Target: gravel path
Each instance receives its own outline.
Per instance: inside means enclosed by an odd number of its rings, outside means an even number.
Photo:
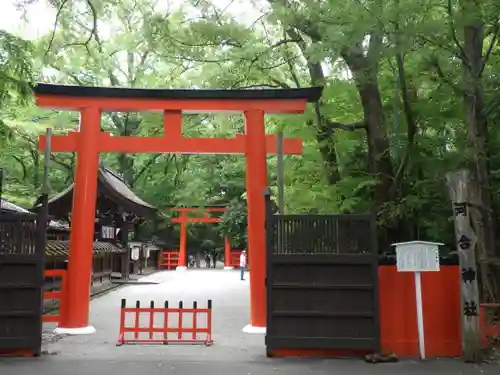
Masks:
[[[249,335],[242,332],[242,328],[249,323],[249,280],[240,281],[238,272],[213,269],[196,269],[183,272],[165,271],[141,278],[141,281],[154,281],[160,284],[138,285],[128,285],[91,301],[90,323],[98,330],[95,334],[82,336],[68,336],[56,342],[49,342],[45,349],[52,353],[56,352],[58,357],[87,357],[107,359],[115,359],[118,355],[129,359],[135,356],[153,358],[160,356],[170,358],[191,357],[195,354],[204,357],[219,357],[219,353],[235,360],[241,360],[249,355],[254,356],[265,356],[264,335]],[[205,307],[209,298],[213,300],[213,339],[215,343],[210,349],[202,346],[171,345],[167,347],[160,345],[127,345],[116,347],[118,337],[120,310],[120,302],[123,297],[127,300],[127,306],[133,307],[140,300],[141,306],[148,307],[151,301],[161,307],[167,299],[171,307],[177,307],[179,302],[183,301],[185,307],[191,307],[193,301],[197,301],[199,307]],[[141,326],[147,326],[149,317],[144,314],[141,318]],[[133,314],[127,318],[127,324],[133,325]],[[160,315],[154,318],[160,320]],[[204,325],[202,320],[198,325]]]

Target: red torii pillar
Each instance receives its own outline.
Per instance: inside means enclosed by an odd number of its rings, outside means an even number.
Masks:
[[[52,152],[76,152],[77,156],[67,279],[66,308],[60,320],[58,333],[84,334],[96,331],[88,323],[97,179],[99,152],[137,153],[246,154],[248,219],[248,243],[252,266],[250,282],[251,322],[250,328],[256,327],[265,332],[266,320],[266,297],[265,276],[266,272],[265,211],[264,190],[267,186],[266,153],[277,153],[276,138],[265,134],[264,123],[264,113],[303,113],[307,102],[315,102],[320,98],[323,88],[238,90],[157,90],[93,87],[39,84],[34,89],[37,106],[44,108],[72,110],[81,112],[81,122],[79,131],[52,137]],[[230,138],[187,138],[182,136],[182,111],[193,112],[228,111],[245,113],[246,134]],[[101,113],[105,111],[135,112],[140,111],[159,111],[164,113],[164,135],[159,137],[112,136],[100,130]],[[284,150],[285,154],[302,154],[302,144],[301,139],[284,139]],[[45,137],[40,138],[40,148],[45,149]]]
[[[227,208],[221,207],[208,207],[203,209],[196,207],[189,208],[174,208],[174,212],[175,211],[179,212],[179,217],[172,219],[172,222],[181,224],[180,233],[179,258],[177,269],[181,271],[187,269],[187,223],[217,223],[221,221],[221,219],[216,217],[209,217],[208,213],[213,212],[220,212],[222,213],[227,211]],[[197,211],[202,211],[203,215],[202,217],[189,217],[188,213]]]
[[[180,223],[181,227],[180,232],[179,255],[177,269],[185,269],[187,261],[187,214],[186,210],[181,212]]]
[[[224,269],[227,270],[233,269],[232,263],[231,260],[231,247],[230,238],[226,236],[224,239]]]

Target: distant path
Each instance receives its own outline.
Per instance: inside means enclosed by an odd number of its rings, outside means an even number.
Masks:
[[[412,361],[405,361],[394,364],[369,365],[357,359],[349,360],[292,360],[268,359],[265,355],[264,335],[253,335],[242,333],[242,328],[249,323],[249,281],[239,281],[239,272],[214,269],[193,269],[185,272],[165,271],[145,277],[141,280],[159,281],[158,285],[126,286],[91,301],[91,322],[97,330],[97,334],[86,336],[69,336],[47,345],[47,350],[55,354],[35,359],[0,359],[0,375],[149,375],[153,374],[176,375],[305,375],[309,374],[368,375],[385,375],[389,372],[404,375],[435,375],[500,374],[500,366],[487,365],[478,367],[464,364],[458,361],[432,361],[422,364]],[[138,299],[144,307],[152,300],[160,307],[168,299],[171,306],[176,306],[181,299],[190,307],[195,299],[202,308],[208,299],[213,299],[213,338],[216,342],[212,347],[198,346],[128,345],[116,347],[119,325],[119,308],[121,298],[126,298],[130,306]]]

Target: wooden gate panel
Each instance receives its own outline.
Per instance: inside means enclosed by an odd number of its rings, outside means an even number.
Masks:
[[[332,319],[332,316],[321,316],[317,315],[306,318],[285,316],[278,317],[275,322],[275,329],[271,332],[272,338],[266,333],[266,343],[268,351],[275,349],[284,349],[288,348],[299,349],[370,349],[377,345],[373,337],[375,335],[372,318],[363,318],[357,317],[338,319]]]
[[[18,350],[28,350],[37,356],[41,350],[42,324],[41,320],[43,303],[42,295],[44,278],[43,274],[44,262],[45,229],[46,221],[35,214],[0,214],[0,302],[0,352],[6,352]]]
[[[330,314],[347,314],[355,311],[359,312],[366,311],[368,316],[371,316],[371,312],[373,307],[373,294],[371,288],[361,289],[342,289],[308,286],[303,287],[302,289],[307,289],[307,294],[303,294],[301,299],[297,301],[296,297],[298,288],[291,288],[287,287],[281,288],[278,286],[274,289],[279,291],[275,296],[275,301],[273,302],[274,310],[273,314],[277,315],[281,312],[288,312],[293,311],[302,312],[308,314],[314,314],[324,309],[328,309]]]
[[[355,257],[329,256],[317,256],[313,259],[309,256],[303,256],[297,255],[292,257],[288,256],[273,256],[273,279],[277,283],[298,283],[298,280],[305,280],[310,284],[317,285],[335,283],[335,285],[352,285],[354,281],[358,285],[372,285],[373,275],[367,271],[366,259]],[[352,263],[346,264],[347,260]]]
[[[378,259],[376,245],[374,218],[370,216],[354,215],[272,215],[268,212],[266,225],[267,231],[267,275],[268,311],[266,341],[268,353],[275,349],[363,349],[376,351],[380,350],[380,336],[378,302]]]

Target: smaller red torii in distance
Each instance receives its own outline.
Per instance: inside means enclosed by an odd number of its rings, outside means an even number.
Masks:
[[[180,233],[179,256],[179,262],[177,268],[178,270],[182,270],[186,269],[187,261],[187,227],[188,223],[216,223],[221,222],[222,219],[218,217],[213,217],[209,216],[209,213],[225,213],[229,209],[226,207],[211,207],[209,206],[204,208],[200,207],[177,207],[172,209],[180,214],[177,216],[170,221],[181,224]],[[226,268],[231,266],[231,247],[229,238],[224,237],[224,245],[225,267]],[[189,217],[189,214],[195,212],[202,212],[202,217]]]

